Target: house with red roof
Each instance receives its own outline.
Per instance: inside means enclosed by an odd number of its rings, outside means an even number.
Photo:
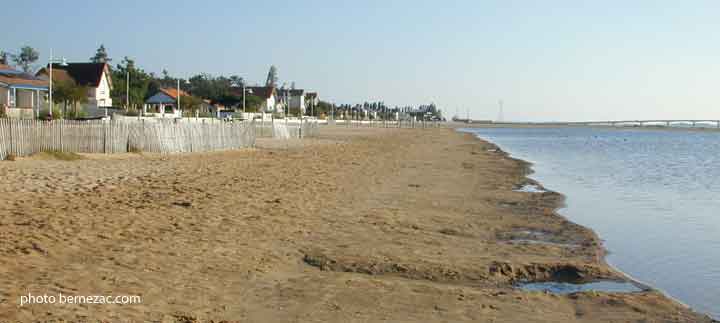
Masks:
[[[47,103],[48,81],[36,77],[14,69],[8,65],[0,64],[0,107],[6,116],[16,118],[26,118],[30,119],[38,116],[39,112],[42,108],[46,108]]]
[[[96,63],[84,62],[81,63],[53,64],[53,82],[72,82],[77,85],[87,87],[88,91],[87,95],[88,101],[85,105],[85,111],[90,115],[105,114],[105,109],[113,106],[111,95],[111,91],[113,86],[110,71],[110,66],[106,63]],[[36,75],[47,80],[48,78],[48,68],[42,68]]]
[[[146,100],[143,109],[143,115],[150,116],[168,118],[178,118],[182,117],[182,110],[177,106],[178,94],[181,98],[184,96],[189,96],[185,91],[181,90],[178,93],[178,90],[174,88],[161,88],[158,92]]]

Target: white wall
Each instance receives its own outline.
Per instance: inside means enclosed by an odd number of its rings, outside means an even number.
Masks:
[[[272,96],[266,100],[266,105],[265,110],[269,112],[273,112],[277,109],[276,104],[275,96]]]
[[[94,104],[99,107],[108,107],[112,106],[112,101],[110,93],[110,88],[108,80],[108,75],[104,71],[99,85],[95,90],[94,101],[89,103]]]
[[[303,113],[306,111],[306,107],[304,98],[304,94],[300,96],[291,96],[290,99],[290,105],[291,109],[297,109],[299,108]]]

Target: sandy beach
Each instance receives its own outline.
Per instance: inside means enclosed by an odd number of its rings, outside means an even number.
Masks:
[[[259,139],[256,149],[208,153],[172,155],[129,154],[84,156],[82,160],[62,161],[45,158],[29,158],[0,164],[0,322],[224,322],[713,322],[654,290],[631,293],[586,292],[564,295],[523,291],[513,287],[519,281],[626,279],[604,262],[604,248],[595,233],[554,213],[563,202],[563,195],[554,192],[532,193],[513,191],[532,181],[527,178],[529,164],[511,158],[491,144],[451,129],[398,129],[322,127],[318,138],[284,141]],[[38,295],[140,295],[140,304],[20,304],[21,295]],[[531,237],[544,243],[528,243]]]

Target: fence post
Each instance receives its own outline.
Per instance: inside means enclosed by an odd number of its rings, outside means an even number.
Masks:
[[[103,153],[106,154],[107,154],[107,135],[108,127],[107,127],[105,122],[103,122]]]
[[[9,148],[9,153],[15,155],[14,144],[14,140],[12,130],[13,120],[11,119],[6,119],[8,120],[9,136],[10,141],[8,142],[10,143]]]
[[[60,136],[59,134],[60,146],[60,151],[63,152],[64,150],[64,142],[63,138],[64,134],[63,127],[64,129],[64,120],[61,119],[59,122]],[[53,119],[49,122],[54,123],[55,123]]]

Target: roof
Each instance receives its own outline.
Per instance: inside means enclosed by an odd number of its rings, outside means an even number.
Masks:
[[[285,89],[282,88],[277,90],[278,91],[278,95],[282,95],[281,96],[289,93],[289,95],[294,96],[301,96],[303,95],[305,90],[303,89],[289,89],[285,88]]]
[[[272,95],[276,93],[276,91],[275,87],[271,86],[250,86],[252,87],[247,87],[245,88],[251,91],[247,92],[252,95],[260,97],[264,99],[268,99],[272,97]]]
[[[99,86],[104,72],[109,69],[107,63],[69,63],[65,66],[55,63],[52,64],[53,72],[53,80],[68,80],[68,78],[72,79],[77,84],[82,86],[97,87]],[[42,68],[36,75],[48,75],[47,68]],[[111,86],[111,79],[108,75],[108,80]]]
[[[316,98],[318,97],[318,93],[316,92],[307,92],[306,95],[306,97],[311,98]]]
[[[0,83],[4,83],[12,87],[25,87],[39,89],[47,89],[49,84],[48,80],[43,80],[32,75],[19,71],[18,71],[7,65],[0,64]]]
[[[162,88],[161,87],[160,92],[164,93],[170,97],[171,98],[176,100],[178,95],[178,90],[174,88]],[[180,96],[189,96],[185,91],[181,90],[180,91]]]
[[[10,66],[9,65],[1,64],[0,65],[0,71],[9,71],[18,72]]]
[[[55,70],[55,68],[53,68],[53,81],[56,82],[71,82],[75,83],[75,81],[66,70]],[[44,75],[40,76],[45,78],[43,79],[47,79],[47,75],[42,74]]]

